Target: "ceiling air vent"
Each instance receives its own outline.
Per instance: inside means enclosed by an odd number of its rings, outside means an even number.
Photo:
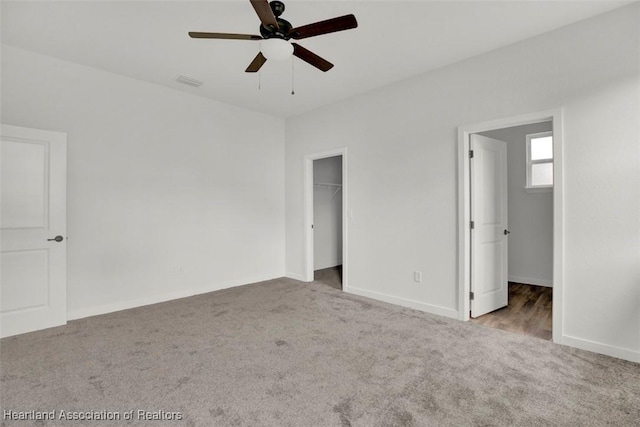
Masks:
[[[203,82],[190,77],[185,76],[183,75],[179,75],[176,79],[176,81],[189,86],[197,87],[202,86]]]

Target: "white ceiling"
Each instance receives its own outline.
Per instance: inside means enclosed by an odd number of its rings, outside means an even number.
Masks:
[[[219,40],[196,40],[188,37],[187,31],[224,32],[258,34],[259,21],[248,0],[218,1],[3,1],[1,8],[1,39],[4,43],[247,108],[284,117],[288,117],[520,41],[625,5],[632,1],[481,1],[335,1],[285,0],[286,10],[282,17],[298,26],[350,13],[354,13],[360,25],[357,29],[300,40],[300,44],[335,64],[334,69],[324,73],[299,60],[294,60],[295,95],[291,96],[292,62],[267,62],[259,75],[243,72],[259,50],[259,41]],[[195,89],[174,81],[181,74],[203,81],[204,85]]]

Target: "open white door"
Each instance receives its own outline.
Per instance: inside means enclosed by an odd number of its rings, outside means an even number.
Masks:
[[[2,125],[0,143],[1,214],[0,219],[1,234],[0,277],[0,336],[4,337],[65,324],[67,316],[66,307],[66,134],[62,133]]]
[[[505,142],[472,133],[470,143],[473,155],[470,160],[471,192],[471,215],[473,226],[471,234],[471,290],[473,297],[471,303],[471,314],[474,318],[506,306],[508,302],[508,278],[507,274],[508,260],[507,197],[507,148]]]

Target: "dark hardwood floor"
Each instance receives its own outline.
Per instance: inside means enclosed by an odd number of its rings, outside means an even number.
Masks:
[[[504,330],[526,335],[533,336],[547,340],[551,340],[552,336],[552,288],[540,286],[529,285],[509,282],[509,299],[508,306],[471,320],[472,322]]]
[[[337,266],[328,268],[314,271],[314,280],[322,283],[332,287],[339,290],[342,290],[342,265]]]

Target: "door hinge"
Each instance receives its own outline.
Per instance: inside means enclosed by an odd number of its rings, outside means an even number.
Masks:
[[[474,152],[473,150],[469,150],[469,158],[474,158]]]
[[[470,221],[470,228],[473,229],[475,228],[475,223],[474,221]]]
[[[470,292],[470,300],[474,300],[474,292]]]
[[[311,228],[314,229],[314,225],[312,223]]]

